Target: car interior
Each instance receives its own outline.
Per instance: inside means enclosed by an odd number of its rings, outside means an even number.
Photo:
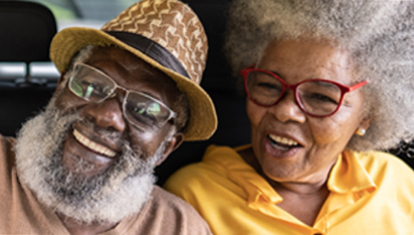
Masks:
[[[36,62],[49,61],[49,45],[57,30],[55,17],[49,9],[43,5],[34,2],[14,1],[0,1],[0,26],[2,33],[0,37],[0,62],[21,62],[25,64],[25,74],[21,76],[0,77],[0,133],[4,136],[16,136],[22,124],[31,117],[37,114],[48,102],[56,87],[57,78],[38,76],[31,71],[31,63]],[[200,161],[206,148],[211,144],[232,146],[233,147],[248,144],[250,140],[250,133],[249,122],[245,113],[245,98],[239,91],[237,80],[232,74],[226,61],[222,47],[226,22],[226,15],[230,0],[184,0],[198,15],[205,28],[209,42],[209,54],[201,85],[211,97],[215,105],[218,117],[218,128],[215,134],[207,141],[185,142],[162,164],[156,168],[156,174],[158,178],[157,184],[162,185],[171,174],[181,167],[194,162]],[[414,169],[414,159],[408,157],[414,157],[414,142],[403,143],[395,149],[388,150],[402,159]]]

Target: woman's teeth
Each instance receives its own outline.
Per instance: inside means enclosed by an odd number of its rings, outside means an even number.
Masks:
[[[279,144],[280,144],[291,147],[299,145],[299,143],[291,139],[284,137],[278,136],[271,134],[270,133],[269,137],[274,143]]]
[[[98,153],[105,155],[109,157],[114,157],[116,154],[117,153],[113,151],[104,146],[101,145],[89,139],[76,130],[74,130],[73,133],[74,136],[76,140],[77,140],[82,144],[88,148]]]

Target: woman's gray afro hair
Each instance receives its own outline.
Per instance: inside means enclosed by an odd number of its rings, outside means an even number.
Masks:
[[[365,80],[369,83],[361,89],[365,95],[365,106],[369,116],[373,121],[367,132],[364,136],[354,136],[348,144],[347,149],[358,150],[387,149],[397,146],[400,141],[410,141],[414,135],[414,1],[404,0],[384,0],[380,1],[366,0],[264,0],[257,1],[247,0],[233,0],[229,15],[229,19],[225,50],[231,65],[236,74],[241,69],[258,61],[264,49],[271,40],[298,39],[309,36],[315,39],[324,39],[341,49],[349,52],[358,72],[355,82]]]

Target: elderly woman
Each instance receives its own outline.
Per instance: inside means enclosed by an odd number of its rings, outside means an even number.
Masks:
[[[393,147],[403,140],[408,141],[414,134],[414,1],[311,0],[235,0],[231,7],[227,47],[227,51],[234,69],[241,72],[244,82],[247,99],[246,111],[251,124],[251,145],[234,148],[212,146],[208,149],[201,163],[191,165],[177,172],[165,185],[167,189],[180,196],[194,206],[209,223],[214,233],[226,235],[266,234],[327,234],[331,235],[344,234],[414,234],[414,172],[395,156],[379,151]]]

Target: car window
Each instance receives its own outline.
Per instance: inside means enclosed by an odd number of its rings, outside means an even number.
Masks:
[[[137,1],[138,0],[28,0],[30,1],[37,2],[45,5],[54,13],[58,26],[58,32],[64,28],[74,26],[85,26],[99,28],[108,21],[116,17],[118,14]]]
[[[56,19],[58,32],[65,28],[74,26],[85,27],[89,27],[98,29],[102,27],[105,23],[114,18],[125,9],[137,1],[138,0],[27,0],[45,5],[51,10]],[[25,64],[17,62],[0,62],[0,81],[5,80],[24,79],[26,72]],[[30,64],[32,77],[50,80],[57,80],[59,76],[59,73],[52,62],[34,62]]]

